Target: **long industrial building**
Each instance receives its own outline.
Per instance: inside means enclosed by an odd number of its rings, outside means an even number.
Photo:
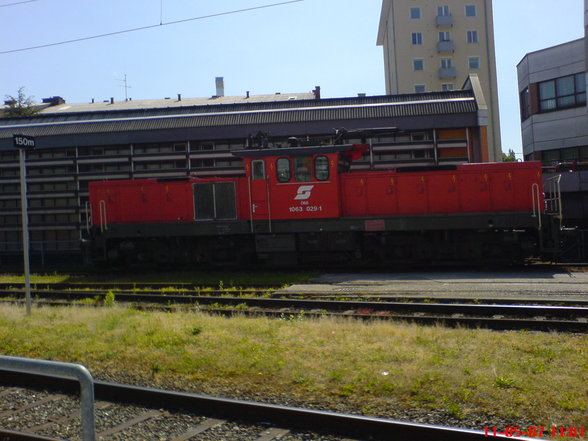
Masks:
[[[231,155],[232,151],[258,145],[286,146],[293,142],[327,145],[333,143],[341,133],[348,132],[348,142],[360,142],[362,133],[371,150],[355,167],[385,169],[407,166],[428,166],[480,161],[487,156],[486,127],[488,120],[488,110],[477,75],[471,75],[462,90],[398,95],[321,99],[318,87],[311,93],[231,97],[218,96],[201,99],[187,99],[180,96],[152,101],[104,101],[73,105],[58,97],[45,99],[34,116],[14,117],[7,115],[8,104],[0,108],[0,264],[12,263],[22,253],[20,208],[19,155],[13,144],[13,135],[20,134],[36,137],[36,149],[27,152],[26,158],[31,254],[34,264],[41,265],[64,260],[80,261],[83,240],[89,227],[87,214],[88,182],[98,180],[140,178],[164,178],[183,176],[239,175],[244,173],[241,160]]]

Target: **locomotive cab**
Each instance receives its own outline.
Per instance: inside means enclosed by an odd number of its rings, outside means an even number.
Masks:
[[[338,145],[322,147],[295,147],[276,149],[242,150],[233,154],[243,158],[247,180],[250,217],[252,221],[292,220],[303,219],[336,218],[341,217],[340,172],[347,170],[349,161],[360,157],[367,149],[366,145],[356,144],[352,145]]]

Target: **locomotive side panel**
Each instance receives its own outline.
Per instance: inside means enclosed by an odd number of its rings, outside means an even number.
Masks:
[[[497,212],[531,212],[533,208],[533,193],[535,193],[535,206],[541,209],[543,205],[543,195],[538,191],[541,187],[541,169],[538,163],[512,163],[508,164],[488,164],[459,166],[452,170],[406,172],[400,171],[349,173],[341,175],[342,207],[342,214],[347,217],[360,216],[384,216]]]
[[[204,221],[213,220],[230,220],[240,218],[247,218],[246,192],[242,178],[230,179],[186,179],[177,181],[139,180],[104,181],[90,183],[89,190],[92,213],[92,221],[94,225],[140,223],[163,223]]]
[[[483,200],[484,204],[472,203],[473,208],[479,205],[483,208],[488,207],[482,211],[529,212],[533,210],[533,194],[536,199],[534,206],[544,208],[542,188],[541,164],[537,162],[529,162],[519,163],[512,163],[468,164],[458,166],[459,170],[478,176],[480,187],[489,198]]]
[[[162,183],[155,180],[139,180],[131,181],[125,180],[123,181],[114,181],[92,182],[89,189],[92,212],[92,220],[94,225],[122,223],[167,222],[185,222],[194,220],[193,204],[185,203],[191,199],[190,185],[186,182],[170,182]]]

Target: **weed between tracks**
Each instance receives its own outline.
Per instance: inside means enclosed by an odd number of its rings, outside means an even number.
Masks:
[[[133,273],[99,273],[83,275],[71,275],[59,273],[45,274],[32,274],[31,279],[32,283],[71,283],[75,282],[86,283],[96,282],[127,283],[133,283],[139,280],[143,283],[149,283],[153,282],[174,284],[181,283],[197,283],[205,285],[217,285],[220,289],[237,286],[260,285],[264,284],[271,285],[277,285],[297,283],[304,283],[317,274],[310,271],[234,271],[229,274],[225,271],[215,270],[209,271],[171,271],[165,272],[157,271]],[[4,274],[0,275],[0,283],[24,283],[23,275]]]
[[[586,426],[588,410],[588,336],[579,335],[434,328],[381,322],[366,323],[343,319],[300,320],[289,317],[283,320],[214,317],[198,313],[141,312],[114,304],[110,308],[94,310],[71,307],[34,309],[31,318],[25,318],[23,308],[0,306],[0,353],[82,363],[94,371],[126,376],[131,372],[158,381],[176,381],[193,384],[196,390],[203,385],[232,389],[245,393],[290,396],[302,401],[333,405],[343,402],[368,414],[390,415],[390,409],[427,408],[441,410],[457,419],[474,412],[501,416],[514,422],[531,422],[537,426]]]

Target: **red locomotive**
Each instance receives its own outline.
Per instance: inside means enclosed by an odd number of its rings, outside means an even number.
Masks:
[[[114,263],[170,262],[270,262],[280,264],[323,262],[370,262],[374,263],[421,262],[488,262],[520,260],[541,253],[551,230],[550,217],[546,215],[540,164],[535,162],[471,164],[434,167],[410,167],[384,171],[350,171],[350,163],[364,154],[369,147],[362,144],[309,147],[295,147],[268,149],[246,149],[233,153],[244,160],[245,177],[210,178],[149,179],[91,182],[89,188],[92,217],[94,257]]]

